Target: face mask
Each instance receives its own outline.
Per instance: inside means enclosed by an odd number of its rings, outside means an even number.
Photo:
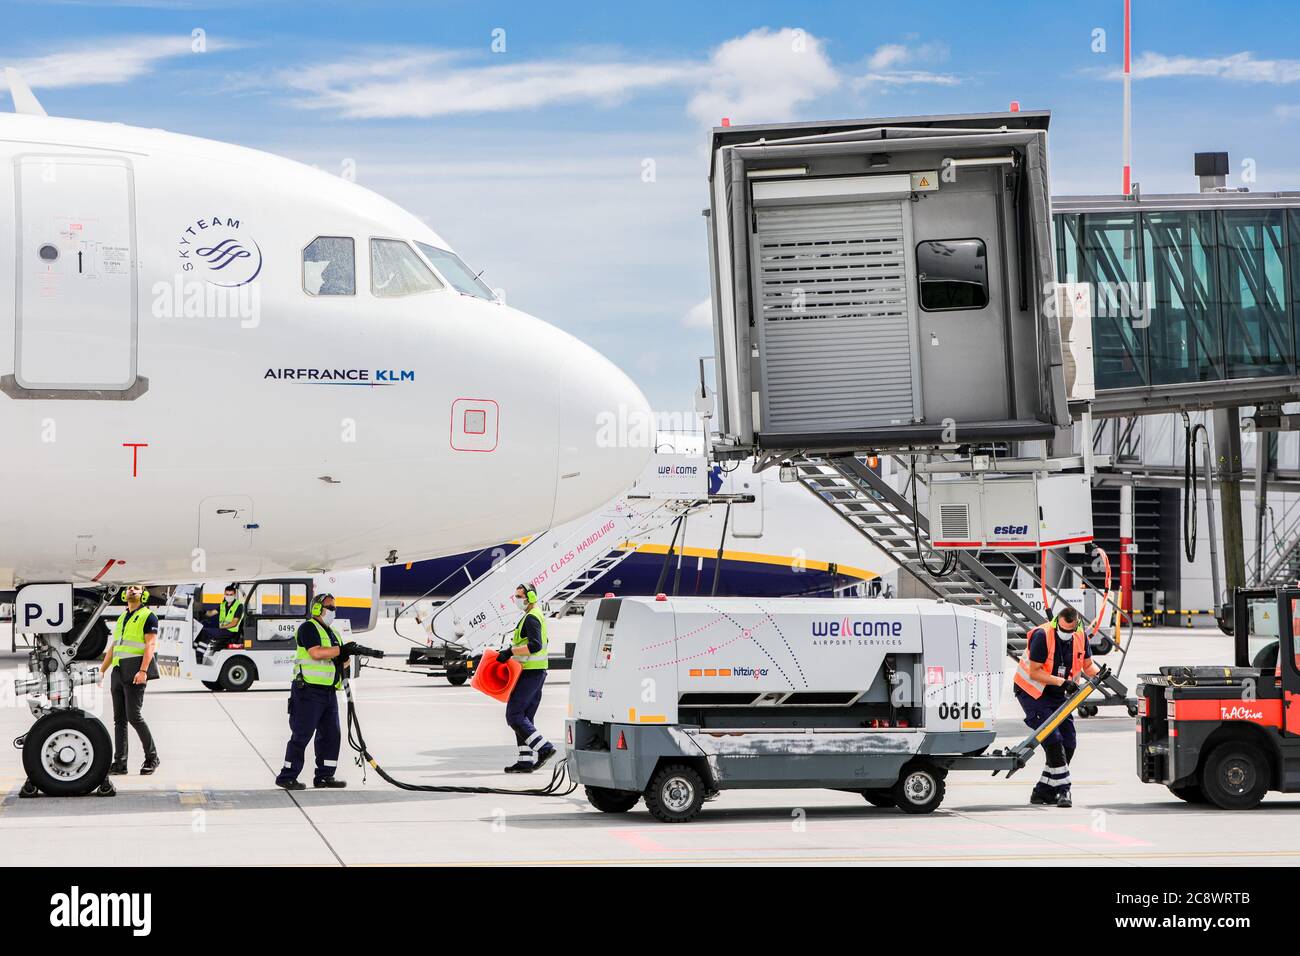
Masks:
[[[335,618],[335,609],[323,609],[321,613],[321,619],[327,626],[332,624]]]
[[[228,604],[233,604],[235,601],[235,595],[225,595],[225,602]]]
[[[514,601],[517,608],[522,611],[527,609],[527,601],[525,597],[515,596]]]

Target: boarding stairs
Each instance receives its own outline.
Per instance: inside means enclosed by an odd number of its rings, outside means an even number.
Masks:
[[[1300,579],[1300,499],[1295,499],[1279,519],[1273,521],[1273,532],[1266,541],[1255,576],[1258,586],[1265,587],[1292,586]]]
[[[1031,582],[1034,587],[1044,587],[1040,572],[1011,552],[998,552],[1003,563],[1009,560],[1013,573],[1013,582],[1004,581],[995,571],[980,561],[976,552],[961,550],[942,552],[931,549],[928,518],[913,507],[912,502],[872,469],[860,455],[828,458],[801,457],[791,461],[800,482],[853,526],[878,549],[942,599],[965,606],[980,608],[1002,614],[1008,621],[1009,651],[1022,651],[1028,631],[1044,622],[1044,616],[1013,589],[1014,578]],[[953,554],[952,571],[937,578],[926,569],[942,562],[944,554]],[[924,484],[924,476],[912,470],[910,479]],[[1058,588],[1049,582],[1046,591],[1059,598]]]
[[[549,617],[559,617],[590,586],[605,576],[634,552],[636,540],[672,523],[696,507],[707,504],[707,497],[653,498],[637,494],[635,488],[593,512],[539,534],[495,564],[436,609],[430,622],[430,645],[439,644],[471,651],[496,645],[501,635],[511,632],[520,615],[512,600],[518,584],[530,581]]]

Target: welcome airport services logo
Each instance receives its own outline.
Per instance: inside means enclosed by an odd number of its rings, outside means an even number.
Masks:
[[[195,275],[213,285],[230,288],[247,285],[257,278],[264,264],[260,246],[247,230],[239,217],[217,216],[197,218],[180,233],[177,252],[181,270]]]

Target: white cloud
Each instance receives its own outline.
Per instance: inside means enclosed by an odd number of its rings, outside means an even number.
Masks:
[[[305,95],[296,102],[301,107],[329,109],[351,118],[428,118],[447,115],[521,110],[574,101],[616,102],[631,93],[684,83],[699,68],[686,62],[546,60],[492,64],[469,64],[465,54],[448,51],[414,51],[384,52],[367,59],[347,60],[299,70],[284,71],[278,76],[283,83]]]
[[[919,85],[956,86],[963,81],[954,74],[916,68],[941,63],[948,58],[949,52],[946,45],[936,42],[917,44],[891,43],[879,46],[867,59],[865,65],[867,72],[855,77],[851,84],[854,92],[873,87],[897,87]]]
[[[688,113],[697,120],[711,126],[727,116],[736,125],[792,118],[797,106],[837,88],[841,78],[825,53],[820,39],[799,29],[785,28],[775,31],[763,28],[725,42],[713,51],[707,69],[707,79],[688,102]]]
[[[853,89],[859,90],[872,86],[884,86],[929,85],[952,86],[960,85],[962,79],[952,74],[945,74],[922,71],[909,70],[868,73],[853,80]]]
[[[109,42],[87,41],[63,50],[40,56],[8,61],[5,65],[13,66],[32,89],[122,84],[152,72],[160,61],[192,54],[190,35],[173,36],[146,36],[117,38]],[[206,41],[208,51],[229,48],[230,44],[220,44],[210,38]]]
[[[910,57],[910,52],[908,47],[902,44],[886,44],[877,48],[875,52],[868,58],[867,65],[870,70],[887,70],[906,62]]]
[[[640,60],[603,53],[599,56],[525,61],[472,59],[466,52],[412,49],[371,51],[367,56],[279,72],[278,81],[299,94],[295,102],[303,108],[332,110],[349,118],[428,118],[445,115],[515,111],[573,102],[615,103],[635,94],[672,88],[693,89],[686,107],[691,117],[712,126],[725,115],[738,123],[790,118],[796,106],[836,87],[841,82],[819,39],[795,28],[778,30],[760,29],[720,44],[706,62],[683,60]]]
[[[1242,82],[1285,84],[1300,81],[1300,60],[1286,59],[1267,60],[1257,59],[1253,52],[1242,52],[1220,57],[1197,57],[1177,55],[1172,56],[1150,51],[1141,54],[1132,63],[1133,78],[1146,79],[1176,77],[1210,77]],[[1122,71],[1116,70],[1108,74],[1113,78],[1123,76]]]
[[[707,298],[692,307],[680,320],[683,327],[693,329],[713,329],[713,319],[711,299]]]

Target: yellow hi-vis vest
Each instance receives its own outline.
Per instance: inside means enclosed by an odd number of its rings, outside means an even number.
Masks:
[[[228,606],[223,599],[218,609],[219,621],[219,629],[235,631],[239,629],[232,626],[236,617],[242,617],[242,602],[237,600],[232,604]]]
[[[524,670],[547,670],[549,661],[547,629],[545,617],[538,608],[534,607],[526,612],[520,619],[514,630],[512,641],[513,647],[526,643],[527,638],[522,633],[524,623],[530,615],[536,617],[540,624],[542,645],[539,652],[522,657],[516,657]]]
[[[336,668],[336,659],[315,660],[310,655],[307,648],[297,643],[295,659],[295,677],[301,677],[308,685],[341,688],[341,679]],[[331,630],[312,618],[309,622],[316,627],[321,639],[321,647],[327,648],[339,644]]]
[[[138,657],[143,657],[146,645],[144,634],[144,627],[150,613],[147,606],[143,605],[134,612],[124,612],[117,620],[114,631],[114,638],[112,666],[117,667],[122,659]]]

